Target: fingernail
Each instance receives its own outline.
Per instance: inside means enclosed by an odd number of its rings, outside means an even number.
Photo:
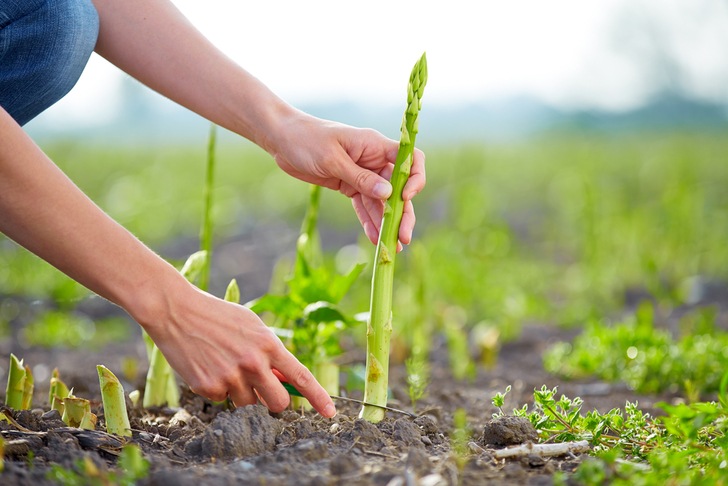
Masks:
[[[383,199],[389,197],[391,190],[391,185],[386,182],[377,182],[374,187],[373,191],[376,197]]]
[[[333,418],[336,414],[336,409],[333,403],[330,403],[325,407],[323,411],[323,415],[328,418]]]

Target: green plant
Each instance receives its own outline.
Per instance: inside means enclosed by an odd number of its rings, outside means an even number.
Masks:
[[[101,390],[104,413],[104,417],[108,433],[125,437],[131,437],[132,433],[128,415],[123,387],[116,376],[107,368],[102,365],[98,365],[97,368]]]
[[[97,422],[97,416],[91,412],[90,401],[84,398],[74,396],[71,391],[66,397],[60,400],[63,407],[62,420],[70,427],[74,427],[89,430],[95,430]]]
[[[10,358],[7,383],[6,388],[5,405],[16,410],[24,410],[31,408],[34,385],[34,381],[31,369],[23,364],[23,360],[18,360],[16,356],[11,353]]]
[[[204,193],[203,219],[200,232],[200,250],[205,252],[205,259],[203,267],[200,273],[198,285],[200,289],[207,291],[209,282],[212,253],[212,244],[213,222],[212,216],[215,168],[216,125],[211,123],[207,149],[207,157]]]
[[[386,203],[374,260],[367,338],[366,381],[363,401],[386,407],[387,402],[389,367],[390,341],[392,330],[392,307],[395,258],[398,244],[398,234],[404,208],[402,192],[409,177],[418,129],[418,116],[421,105],[421,100],[427,80],[427,65],[425,53],[415,64],[411,72],[407,90],[407,106],[402,122],[400,144],[391,179],[392,193]],[[384,409],[365,405],[359,414],[360,418],[376,423],[384,418]]]
[[[583,401],[579,398],[556,397],[556,388],[550,389],[545,386],[534,391],[534,402],[532,408],[527,405],[513,410],[514,415],[528,418],[538,432],[542,442],[565,442],[587,439],[592,446],[592,457],[582,463],[572,477],[579,484],[591,485],[614,484],[622,485],[705,484],[724,484],[728,465],[728,373],[724,373],[719,386],[718,401],[674,405],[663,403],[659,404],[666,415],[655,418],[641,411],[636,404],[627,402],[624,409],[613,409],[603,414],[596,410],[582,414]],[[509,389],[504,394],[496,394],[492,402],[500,408]],[[500,409],[494,416],[504,415]]]
[[[22,340],[29,345],[34,345],[50,348],[54,347],[81,348],[99,347],[111,342],[121,341],[130,337],[129,324],[126,319],[113,317],[93,321],[82,314],[64,310],[50,310],[39,315],[35,319],[22,329],[21,334]]]
[[[666,330],[656,328],[654,324],[654,311],[651,303],[646,302],[639,307],[634,316],[614,325],[594,320],[589,322],[582,333],[574,340],[573,344],[559,343],[548,350],[544,357],[544,365],[548,371],[572,378],[594,375],[609,381],[622,380],[635,390],[642,392],[656,392],[681,388],[693,398],[698,399],[700,395],[717,391],[724,371],[728,366],[728,333],[715,328],[715,311],[700,308],[697,313],[689,315],[682,320],[683,336],[676,339]]]
[[[467,414],[464,409],[458,408],[455,412],[453,418],[453,431],[451,437],[451,449],[453,458],[459,471],[463,470],[469,459],[470,454],[469,445],[472,435],[472,431],[468,424]]]
[[[53,464],[46,474],[46,479],[56,484],[61,484],[67,486],[106,486],[110,485],[127,486],[133,486],[148,475],[150,464],[143,456],[140,447],[134,444],[126,444],[121,449],[117,463],[119,471],[101,469],[87,456],[74,462],[71,467],[66,468],[58,464]]]
[[[408,392],[411,402],[413,412],[416,412],[416,404],[424,395],[430,380],[430,367],[426,356],[420,353],[412,354],[405,362],[407,377]]]
[[[323,260],[317,228],[318,212],[321,187],[311,185],[310,198],[296,247],[296,255],[292,273],[285,283],[285,290],[281,293],[268,293],[246,304],[251,310],[266,317],[272,316],[271,326],[293,354],[306,365],[329,394],[339,395],[339,368],[334,359],[341,353],[339,338],[341,330],[356,323],[354,319],[345,314],[338,305],[362,271],[366,264],[356,264],[346,273],[340,274]]]
[[[54,368],[50,378],[49,395],[49,405],[52,410],[58,410],[62,416],[64,411],[63,399],[67,397],[70,393],[70,392],[66,384],[61,380],[58,368]]]

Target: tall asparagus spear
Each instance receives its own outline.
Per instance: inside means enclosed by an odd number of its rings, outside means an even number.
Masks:
[[[418,126],[418,116],[421,105],[421,99],[427,80],[427,65],[424,53],[414,66],[409,79],[406,110],[404,114],[401,129],[400,145],[391,179],[392,193],[386,204],[375,256],[371,292],[369,321],[367,329],[367,356],[364,401],[386,407],[387,399],[390,345],[392,329],[392,297],[395,256],[398,242],[398,234],[404,208],[402,192],[410,174]],[[360,413],[359,417],[375,423],[381,421],[384,416],[384,409],[364,405]]]

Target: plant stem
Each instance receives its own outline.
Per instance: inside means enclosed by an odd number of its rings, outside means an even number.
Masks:
[[[23,365],[23,360],[19,360],[15,355],[11,353],[6,390],[5,405],[15,410],[22,410],[24,393],[25,389],[26,371]]]
[[[123,387],[115,375],[103,365],[98,365],[97,368],[102,396],[102,399],[107,432],[116,435],[129,437],[132,435],[131,428],[127,411]]]
[[[204,265],[200,274],[199,283],[199,288],[207,292],[209,283],[212,251],[212,232],[213,226],[212,215],[215,163],[216,129],[216,125],[211,123],[207,151],[206,177],[204,191],[204,206],[203,221],[200,234],[200,249],[206,252]]]
[[[294,275],[307,276],[311,274],[311,267],[315,267],[321,263],[321,251],[317,225],[320,202],[320,196],[321,190],[320,186],[315,185],[311,185],[310,190],[309,201],[301,228],[296,247],[296,258],[294,271]]]
[[[404,210],[404,203],[402,192],[410,174],[418,125],[418,116],[422,97],[427,78],[427,65],[424,53],[412,69],[408,85],[407,106],[402,122],[400,144],[391,179],[392,193],[387,202],[385,208],[374,263],[371,292],[369,321],[367,329],[367,356],[364,401],[378,405],[386,405],[387,400],[390,342],[392,327],[392,300],[394,267],[399,228]],[[359,416],[371,422],[380,422],[384,416],[384,409],[364,405]]]

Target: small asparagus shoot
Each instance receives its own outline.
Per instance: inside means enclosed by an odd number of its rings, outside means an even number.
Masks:
[[[123,387],[115,375],[109,369],[102,365],[98,365],[97,370],[99,377],[105,419],[107,432],[115,435],[129,437],[132,435],[131,428],[127,411]]]
[[[224,300],[230,302],[236,303],[240,304],[240,290],[238,285],[236,279],[232,279],[226,289],[224,296]]]
[[[58,368],[55,368],[52,373],[50,381],[49,398],[49,405],[52,410],[58,410],[62,416],[64,411],[63,399],[69,396],[69,390],[67,386],[60,378]]]
[[[22,403],[21,407],[23,410],[27,410],[31,409],[34,390],[34,378],[31,370],[29,366],[25,365],[25,378],[23,390]]]
[[[70,427],[74,427],[89,430],[94,430],[97,422],[97,417],[91,412],[89,400],[68,394],[68,396],[62,399],[63,407],[63,411],[62,420]]]
[[[394,267],[400,223],[403,215],[404,203],[402,192],[409,177],[414,153],[415,139],[418,132],[418,116],[421,105],[421,100],[427,80],[427,65],[425,53],[413,67],[408,83],[407,106],[402,120],[400,144],[391,178],[392,192],[385,207],[374,263],[371,292],[369,320],[367,330],[367,352],[364,402],[385,406],[387,401],[390,342],[392,330],[392,302]],[[365,405],[361,411],[359,417],[374,423],[381,421],[384,417],[384,409]]]
[[[6,390],[5,405],[16,410],[22,410],[24,405],[28,400],[25,396],[27,392],[26,384],[28,367],[24,367],[23,360],[19,360],[15,355],[11,353]]]

